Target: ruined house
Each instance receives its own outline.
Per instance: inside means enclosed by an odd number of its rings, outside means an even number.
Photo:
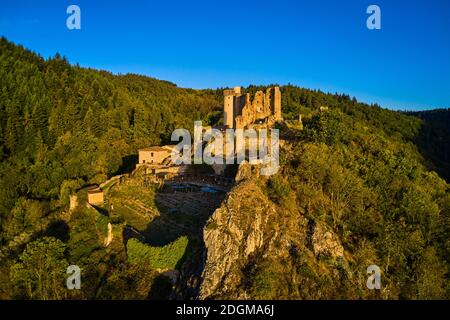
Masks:
[[[245,94],[245,95],[241,93],[241,87],[236,87],[232,90],[224,90],[224,125],[228,128],[245,128],[252,124],[265,123],[272,126],[277,121],[282,120],[281,109],[281,93],[279,87],[277,86],[272,88],[267,88],[266,92],[261,91],[257,91],[252,101],[249,93]]]

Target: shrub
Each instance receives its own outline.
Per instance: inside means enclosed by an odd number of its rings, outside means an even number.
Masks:
[[[281,199],[288,196],[291,190],[291,189],[288,182],[284,179],[277,175],[277,176],[272,177],[268,182],[268,189],[270,198],[274,201],[280,203]]]

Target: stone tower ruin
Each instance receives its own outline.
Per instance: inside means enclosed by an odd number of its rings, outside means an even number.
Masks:
[[[241,87],[236,87],[231,90],[224,90],[224,125],[228,128],[244,128],[254,124],[264,123],[270,126],[276,122],[282,120],[281,109],[281,93],[279,87],[278,86],[271,88],[267,88],[266,92],[261,91],[257,91],[252,102],[249,93],[245,94],[246,95],[241,94]]]

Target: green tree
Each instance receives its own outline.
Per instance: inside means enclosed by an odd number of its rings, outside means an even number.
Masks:
[[[417,286],[418,291],[417,298],[420,299],[448,299],[448,295],[447,290],[450,290],[449,285],[446,279],[446,275],[448,271],[446,266],[437,256],[435,248],[429,246],[422,254],[416,274],[418,275]]]
[[[65,279],[65,275],[68,264],[65,258],[65,247],[64,243],[57,239],[50,237],[45,237],[28,244],[26,248],[19,258],[19,262],[15,263],[11,268],[10,273],[11,280],[15,287],[17,296],[32,299],[40,299],[44,300],[55,299],[61,299],[66,296]]]

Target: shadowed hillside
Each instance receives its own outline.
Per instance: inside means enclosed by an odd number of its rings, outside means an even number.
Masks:
[[[419,134],[417,138],[417,142],[425,158],[429,160],[432,169],[436,171],[449,182],[450,180],[450,109],[438,109],[429,111],[413,112],[409,114],[424,120]]]

